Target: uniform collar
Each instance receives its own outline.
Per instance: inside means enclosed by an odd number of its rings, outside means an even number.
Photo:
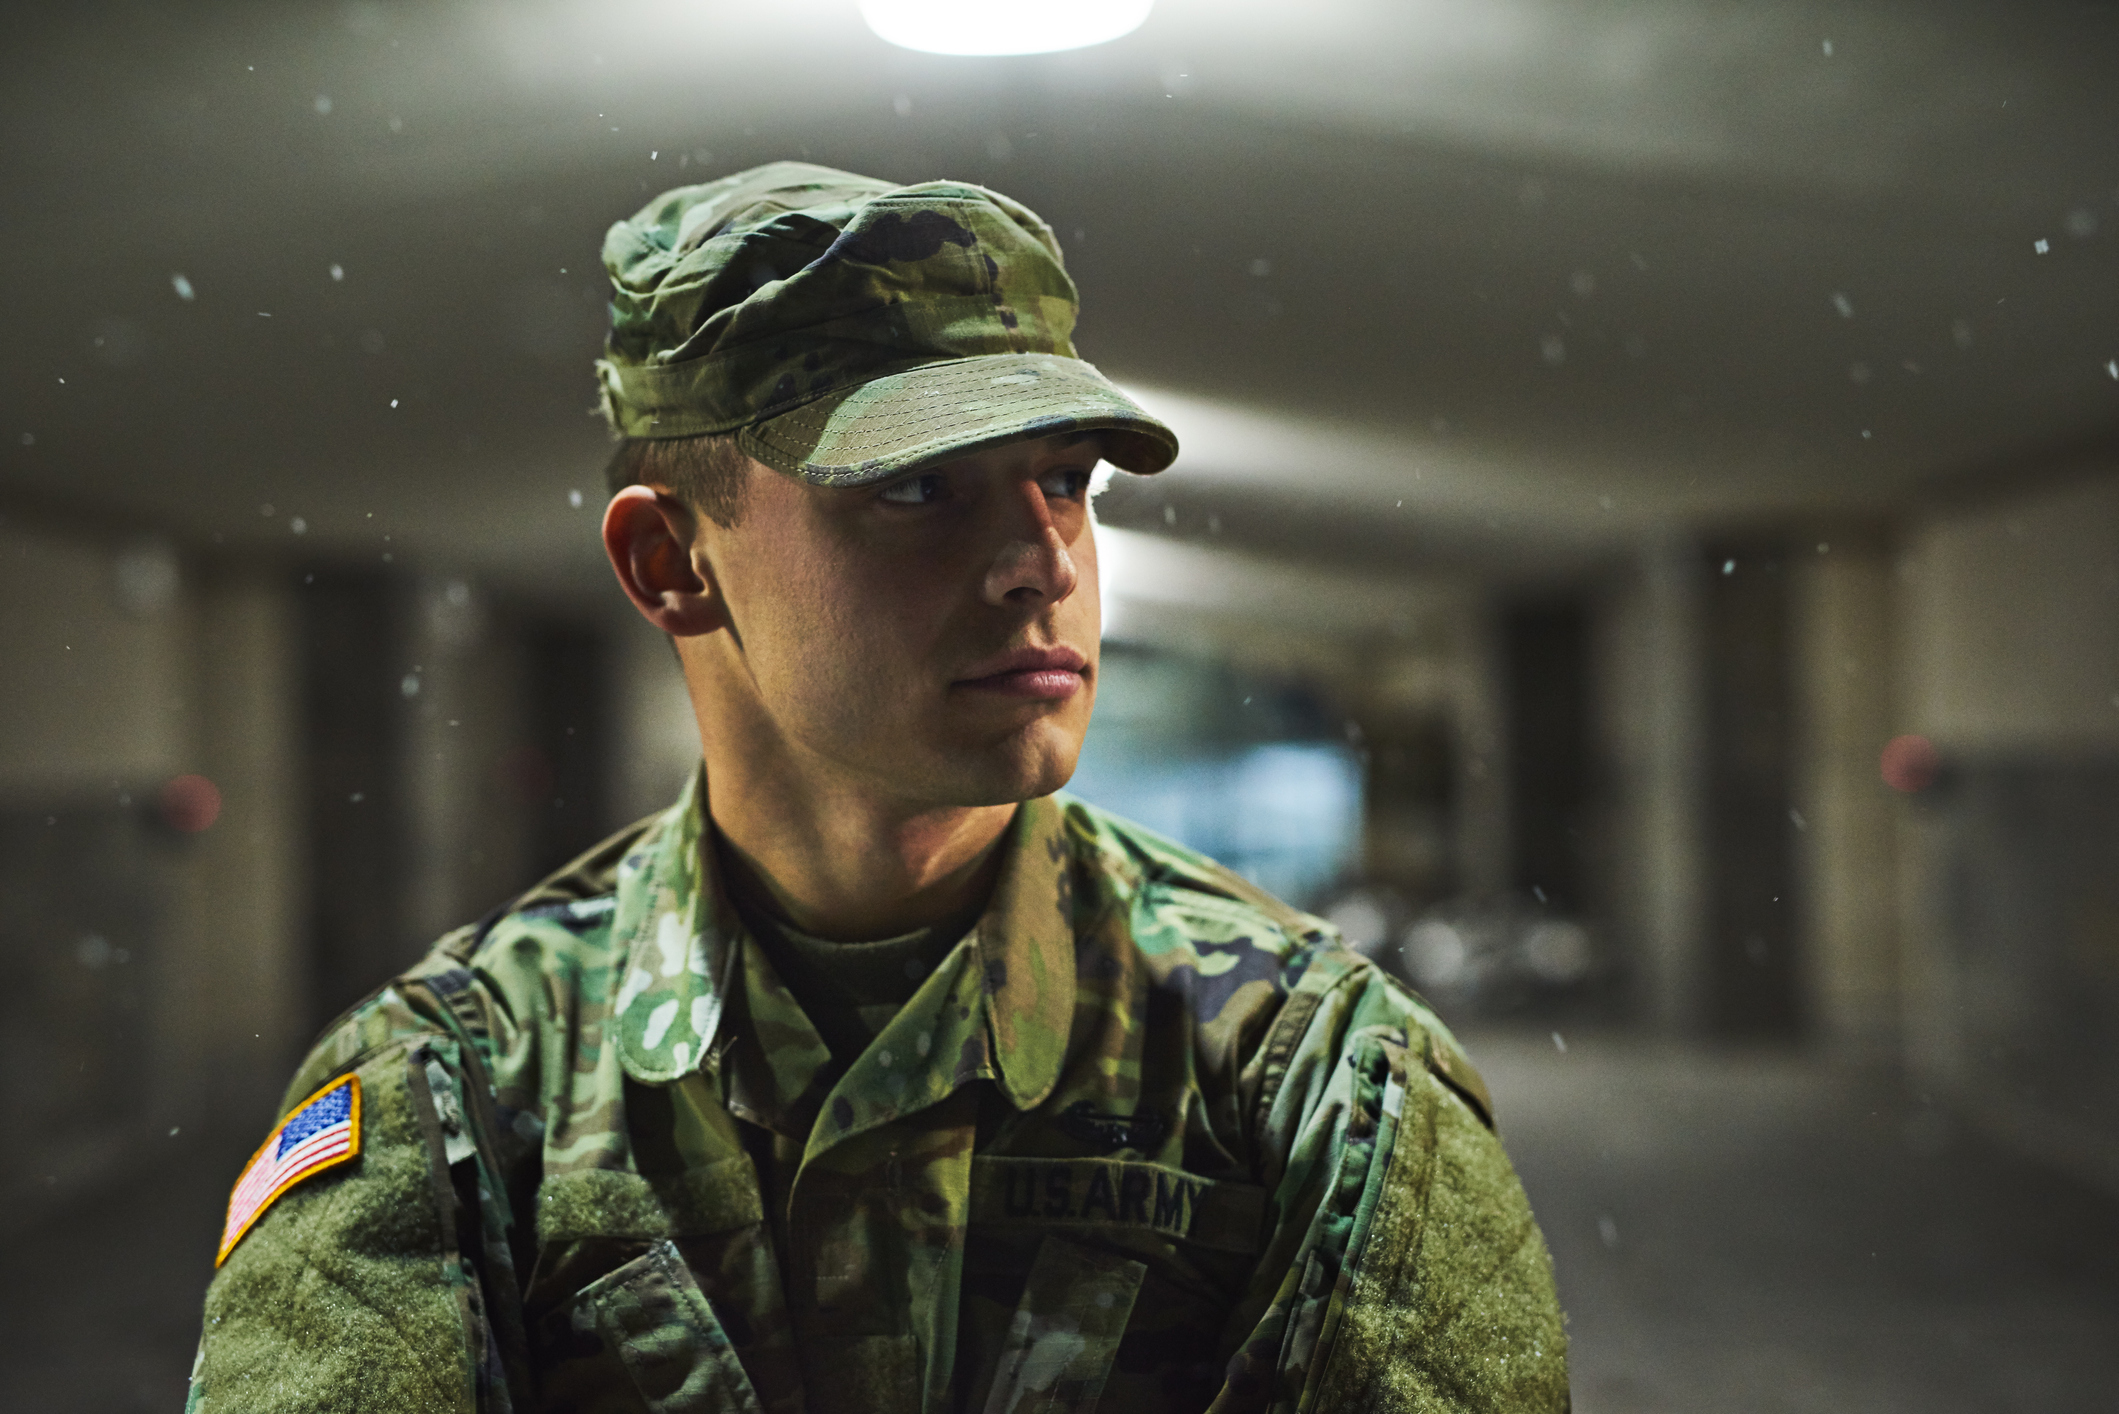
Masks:
[[[1017,1108],[1028,1109],[1043,1101],[1058,1081],[1072,1024],[1076,998],[1076,926],[1072,863],[1061,805],[1048,796],[1022,804],[1003,843],[1004,855],[993,896],[972,935],[979,971],[979,983],[1004,1089]]]
[[[740,959],[745,941],[738,918],[722,896],[706,843],[705,782],[702,770],[618,867],[612,927],[613,954],[624,958],[612,1011],[621,1065],[629,1076],[643,1082],[666,1084],[696,1070],[719,1029],[733,964]]]
[[[636,1081],[667,1084],[694,1072],[716,1052],[745,1052],[725,1073],[764,1122],[813,1110],[828,1052],[743,926],[723,889],[709,839],[703,767],[676,802],[619,866],[611,939],[624,964],[612,1011],[621,1066]],[[1058,1080],[1076,1001],[1074,892],[1063,810],[1047,797],[1021,805],[1001,845],[1003,855],[993,896],[974,928],[832,1092],[836,1101],[889,1048],[897,1072],[879,1087],[857,1086],[879,1103],[846,1110],[835,1103],[824,1127],[848,1132],[937,1100],[974,1077],[993,1077],[1013,1104],[1025,1110],[1044,1100]]]

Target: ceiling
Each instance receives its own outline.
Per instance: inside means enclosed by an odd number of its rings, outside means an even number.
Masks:
[[[1741,4],[1717,0],[1163,0],[1137,34],[1085,52],[1007,59],[947,59],[895,50],[865,32],[851,0],[571,0],[567,3],[82,5],[0,23],[4,286],[0,286],[0,507],[311,554],[402,557],[548,588],[601,582],[593,531],[603,433],[588,411],[602,312],[600,232],[660,188],[789,155],[905,180],[968,177],[1023,198],[1057,227],[1084,295],[1083,353],[1171,416],[1187,446],[1173,472],[1108,493],[1108,520],[1327,561],[1351,556],[1417,573],[1570,562],[1669,528],[1885,513],[1934,481],[2059,455],[2099,457],[2119,417],[2119,12],[2109,5]]]

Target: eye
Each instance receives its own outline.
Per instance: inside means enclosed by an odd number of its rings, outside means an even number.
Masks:
[[[1069,468],[1050,471],[1039,478],[1040,488],[1048,498],[1079,500],[1084,496],[1091,480],[1091,473],[1086,470]]]
[[[888,486],[879,495],[879,500],[898,505],[927,505],[943,499],[947,491],[946,477],[940,473],[930,472],[907,477]]]

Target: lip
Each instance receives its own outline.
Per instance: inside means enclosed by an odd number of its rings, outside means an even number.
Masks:
[[[995,695],[1038,700],[1062,700],[1082,688],[1087,661],[1083,653],[1062,644],[1049,647],[1016,649],[973,665],[972,671],[955,681],[952,686]]]

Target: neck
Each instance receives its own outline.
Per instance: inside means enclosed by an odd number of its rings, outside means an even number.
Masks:
[[[998,845],[1017,808],[1013,805],[906,812],[854,793],[823,792],[803,800],[776,783],[762,790],[735,762],[717,761],[707,752],[707,810],[726,848],[731,886],[801,932],[834,941],[864,941],[901,935],[968,912],[990,889],[1000,860]]]
[[[970,912],[990,892],[1000,861],[998,846],[1018,807],[1013,804],[961,807],[909,803],[879,794],[870,782],[848,779],[825,763],[809,759],[776,734],[760,730],[741,702],[694,691],[708,786],[705,807],[725,846],[731,884],[749,900],[803,933],[834,941],[866,941],[905,934]]]

